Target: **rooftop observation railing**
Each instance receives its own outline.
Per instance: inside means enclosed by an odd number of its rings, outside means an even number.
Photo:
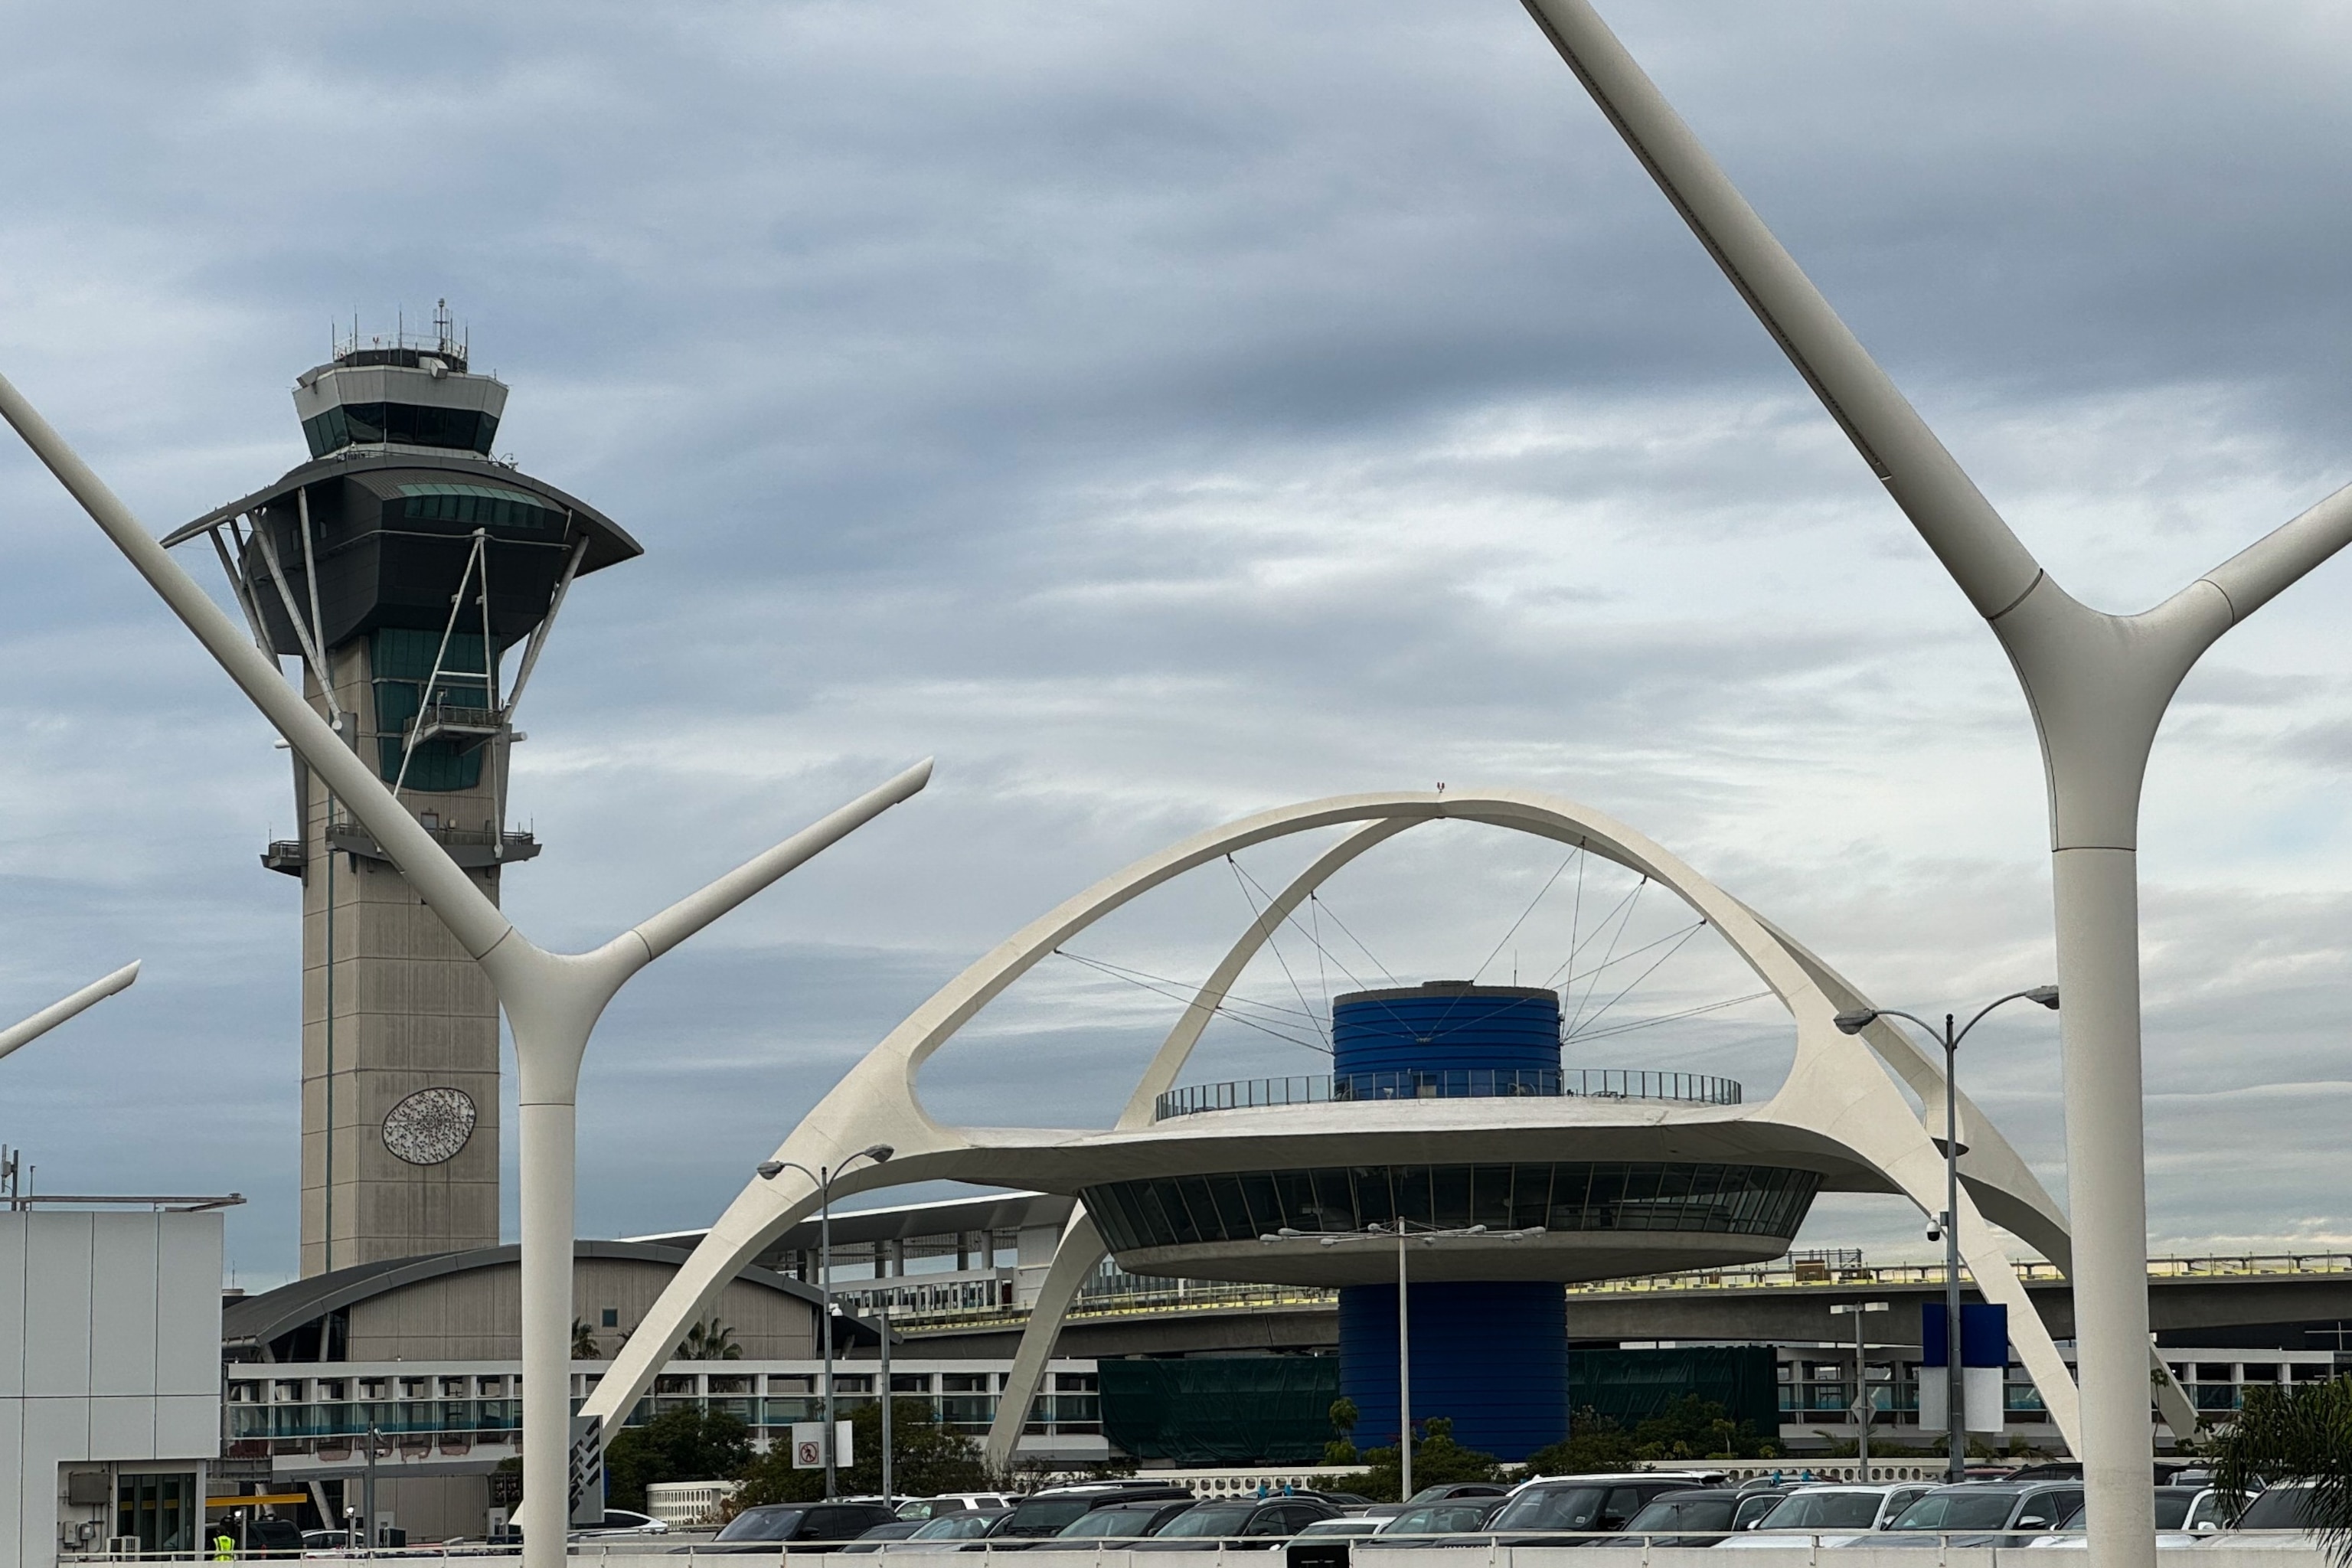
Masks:
[[[1302,1104],[1428,1099],[1559,1097],[1654,1100],[1729,1106],[1742,1103],[1742,1086],[1735,1080],[1702,1074],[1614,1069],[1451,1069],[1428,1071],[1408,1070],[1259,1079],[1187,1086],[1161,1093],[1155,1101],[1154,1121],[1211,1111]]]

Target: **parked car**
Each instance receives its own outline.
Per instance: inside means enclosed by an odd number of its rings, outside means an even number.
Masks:
[[[2197,1539],[2202,1543],[2232,1549],[2326,1551],[2328,1542],[2317,1531],[2325,1527],[2311,1518],[2307,1510],[2314,1485],[2306,1480],[2273,1485],[2246,1502],[2233,1525],[2225,1522],[2220,1527],[2228,1533],[2198,1532]],[[2226,1504],[2219,1511],[2227,1514]]]
[[[957,1512],[1010,1510],[1021,1500],[1018,1495],[994,1492],[976,1492],[959,1494],[941,1494],[935,1497],[907,1499],[898,1503],[897,1511],[899,1518],[924,1521]]]
[[[909,1538],[928,1521],[920,1520],[892,1519],[866,1530],[853,1541],[841,1547],[842,1552],[849,1553],[869,1553],[881,1552],[885,1543],[895,1543]]]
[[[2084,1493],[2080,1482],[2022,1483],[2001,1481],[1938,1486],[1911,1504],[1884,1532],[1871,1537],[1872,1547],[1933,1547],[1940,1542],[1952,1546],[2026,1546],[2035,1535],[2056,1530],[2060,1521],[2080,1507]]]
[[[1311,1522],[1341,1517],[1336,1506],[1317,1499],[1275,1495],[1264,1499],[1197,1503],[1163,1523],[1146,1540],[1136,1542],[1133,1550],[1213,1550],[1223,1543],[1234,1550],[1269,1549],[1281,1545]]]
[[[1700,1482],[1690,1475],[1645,1473],[1545,1478],[1517,1489],[1482,1527],[1515,1545],[1582,1545],[1597,1535],[1622,1531],[1641,1510],[1662,1494],[1695,1489]]]
[[[2191,1534],[2208,1534],[2233,1528],[2248,1500],[2242,1495],[2208,1485],[2199,1489],[2184,1518],[2182,1528]]]
[[[760,1505],[746,1509],[722,1528],[712,1541],[692,1547],[673,1548],[674,1552],[694,1551],[703,1553],[753,1552],[769,1552],[786,1542],[802,1551],[829,1551],[849,1542],[875,1526],[891,1521],[896,1516],[881,1502],[857,1502]]]
[[[1011,1511],[1009,1517],[988,1536],[991,1551],[1002,1549],[1006,1543],[1038,1541],[1057,1535],[1073,1521],[1095,1510],[1126,1503],[1194,1500],[1190,1490],[1164,1484],[1109,1481],[1044,1489],[1022,1500]]]
[[[1374,1518],[1392,1518],[1413,1507],[1444,1501],[1475,1498],[1494,1498],[1505,1495],[1508,1489],[1500,1484],[1479,1482],[1440,1483],[1418,1489],[1410,1499],[1399,1503],[1368,1504],[1361,1511]]]
[[[1358,1541],[1358,1549],[1382,1547],[1416,1547],[1483,1544],[1491,1539],[1482,1529],[1501,1504],[1499,1499],[1473,1497],[1412,1507],[1381,1522],[1376,1534]]]
[[[955,1551],[964,1550],[966,1543],[984,1539],[1011,1516],[1010,1509],[999,1510],[973,1510],[942,1513],[919,1523],[910,1536],[892,1548],[895,1552]]]
[[[568,1533],[568,1538],[574,1541],[602,1539],[624,1536],[664,1534],[671,1528],[667,1522],[637,1511],[607,1508],[599,1525],[573,1527]]]
[[[1131,1542],[1148,1537],[1180,1514],[1198,1505],[1191,1498],[1118,1504],[1094,1510],[1074,1520],[1056,1535],[1035,1542],[1031,1550],[1060,1550],[1091,1547],[1105,1541]]]
[[[1604,1546],[1641,1547],[1644,1545],[1708,1547],[1723,1540],[1741,1525],[1743,1513],[1751,1520],[1768,1512],[1779,1499],[1769,1493],[1744,1494],[1730,1488],[1695,1488],[1668,1492],[1654,1499],[1630,1521],[1623,1534],[1597,1542]]]
[[[2200,1537],[2188,1530],[2189,1515],[2196,1501],[2212,1489],[2192,1485],[2158,1486],[2155,1495],[2155,1521],[2158,1548],[2179,1548],[2199,1544]],[[2080,1505],[2060,1521],[2055,1533],[2029,1542],[2032,1548],[2082,1549],[2085,1544],[2084,1509]]]
[[[303,1533],[293,1521],[274,1517],[247,1519],[231,1531],[232,1535],[241,1533],[241,1547],[247,1555],[278,1554],[292,1555],[303,1551]]]
[[[1313,1540],[1367,1537],[1377,1532],[1388,1522],[1385,1519],[1369,1517],[1360,1512],[1313,1521],[1299,1531],[1298,1540]]]
[[[1787,1545],[1793,1534],[1830,1546],[1858,1544],[1861,1536],[1886,1529],[1912,1505],[1935,1489],[1929,1482],[1877,1484],[1838,1484],[1799,1487],[1724,1544],[1730,1547],[1775,1547]]]

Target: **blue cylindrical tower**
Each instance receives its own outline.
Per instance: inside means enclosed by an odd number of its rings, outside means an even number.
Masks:
[[[1514,1462],[1568,1435],[1569,1398],[1565,1296],[1557,1282],[1433,1281],[1410,1286],[1413,1417],[1450,1417],[1457,1442]],[[1558,1092],[1560,1060],[1559,997],[1549,990],[1433,981],[1419,987],[1352,993],[1333,1001],[1334,1098],[1384,1099]],[[1339,1310],[1342,1392],[1359,1409],[1355,1440],[1364,1447],[1392,1445],[1398,1437],[1397,1290],[1392,1285],[1343,1287]]]

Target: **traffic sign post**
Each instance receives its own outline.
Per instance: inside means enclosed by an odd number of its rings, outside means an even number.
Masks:
[[[790,1429],[793,1469],[825,1469],[829,1464],[824,1441],[825,1423],[819,1421],[793,1423]],[[848,1419],[835,1422],[835,1467],[854,1463],[853,1425]]]
[[[1859,1479],[1866,1483],[1872,1479],[1868,1447],[1869,1427],[1874,1412],[1870,1393],[1864,1327],[1865,1314],[1888,1310],[1889,1303],[1883,1301],[1832,1303],[1829,1310],[1832,1316],[1852,1315],[1855,1324],[1855,1397],[1848,1408],[1856,1426]]]

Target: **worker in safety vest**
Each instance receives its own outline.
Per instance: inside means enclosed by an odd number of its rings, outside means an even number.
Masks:
[[[212,1542],[212,1559],[216,1562],[234,1562],[237,1554],[236,1539],[224,1526],[219,1528]]]

